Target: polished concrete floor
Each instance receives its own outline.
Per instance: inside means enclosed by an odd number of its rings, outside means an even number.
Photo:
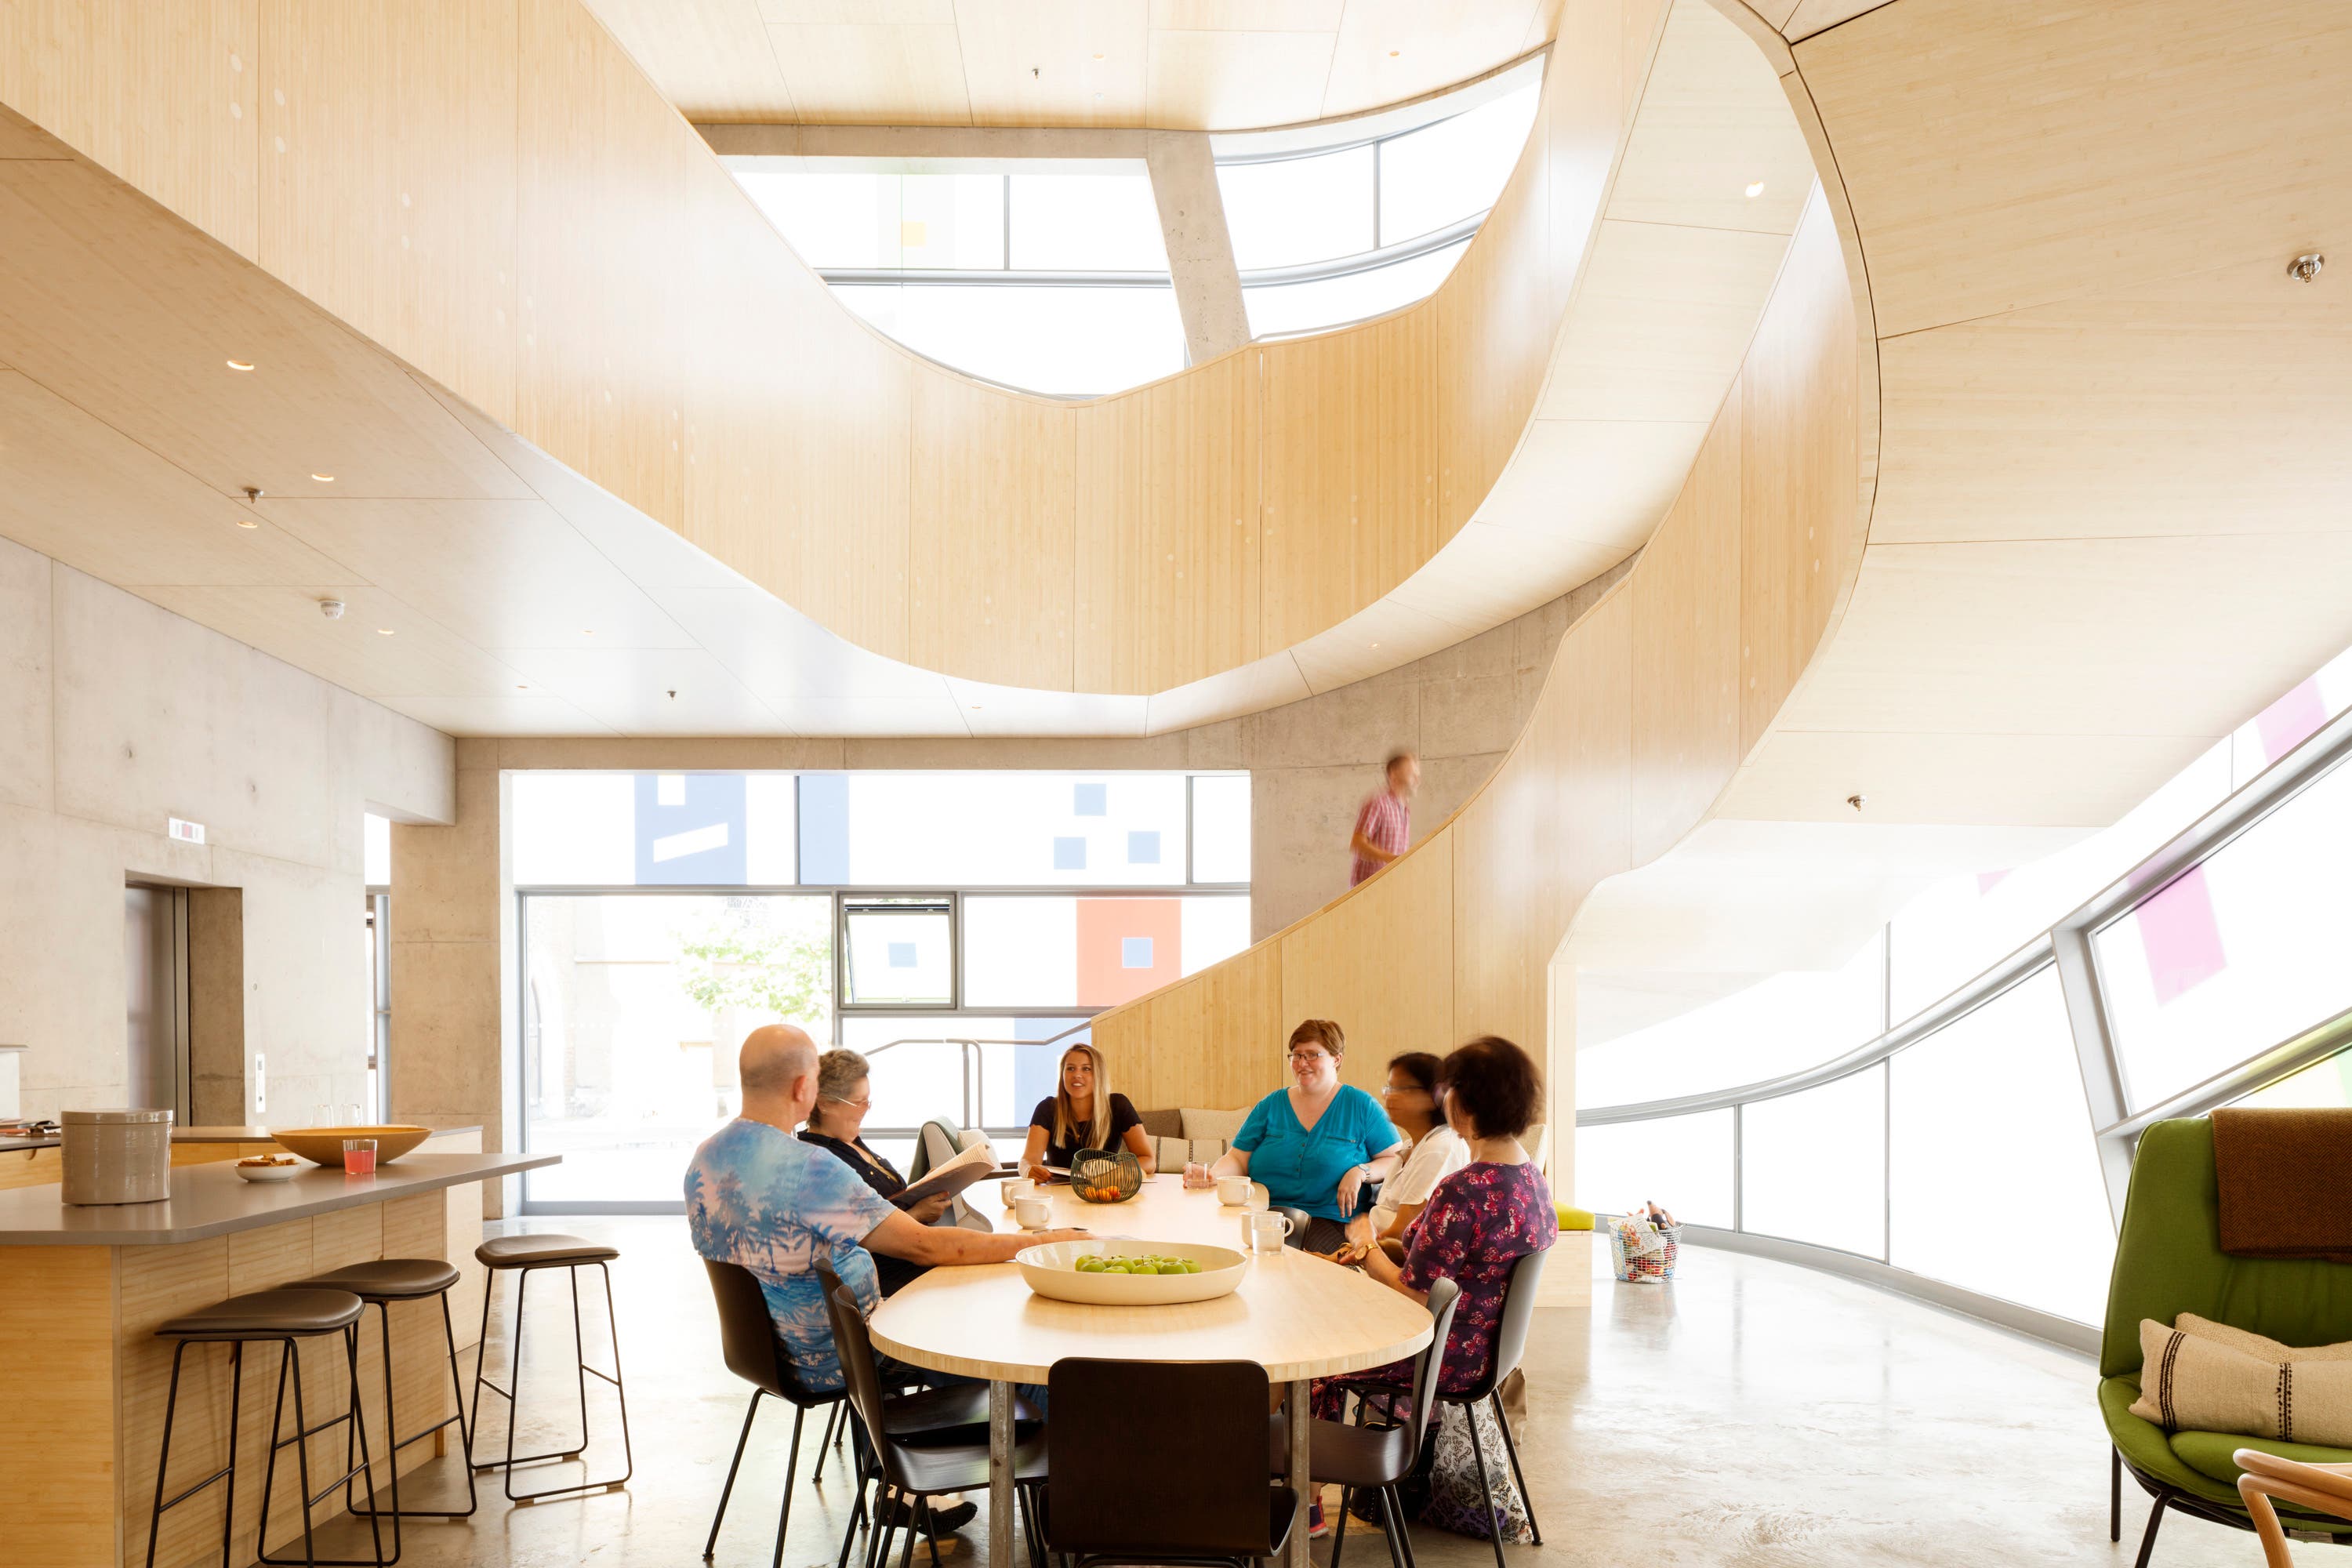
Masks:
[[[2127,1495],[2126,1542],[2111,1546],[2106,1533],[2107,1458],[2084,1359],[1842,1279],[1769,1260],[1691,1248],[1674,1285],[1617,1286],[1596,1262],[1588,1318],[1572,1279],[1553,1280],[1528,1363],[1529,1411],[1521,1437],[1546,1545],[1509,1549],[1510,1558],[1579,1565],[1722,1564],[1750,1568],[1825,1568],[1843,1564],[2129,1564],[2146,1513],[2145,1500]],[[518,1225],[597,1236],[624,1249],[615,1270],[636,1469],[626,1491],[513,1509],[491,1489],[474,1521],[410,1528],[403,1567],[696,1564],[749,1395],[719,1362],[709,1289],[678,1218],[570,1219]],[[769,1563],[790,1418],[768,1402],[717,1549],[721,1565]],[[549,1418],[526,1421],[522,1444],[546,1447],[574,1406],[562,1293],[534,1285],[526,1399]],[[836,1460],[818,1489],[802,1482],[783,1558],[793,1568],[831,1568],[850,1491]],[[2173,1515],[2163,1527],[2157,1568],[2260,1564],[2252,1536]],[[1422,1528],[1414,1541],[1423,1568],[1478,1568],[1494,1561],[1487,1544]],[[596,1475],[618,1457],[609,1392],[591,1382]],[[1378,1535],[1351,1532],[1346,1561],[1370,1568],[1386,1562]],[[949,1563],[978,1562],[985,1520],[968,1529]],[[492,1399],[485,1438],[501,1446],[505,1432]],[[593,1355],[603,1321],[593,1293],[587,1322]]]

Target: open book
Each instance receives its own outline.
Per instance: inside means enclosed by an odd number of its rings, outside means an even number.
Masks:
[[[908,1208],[926,1198],[938,1194],[955,1195],[980,1180],[1016,1173],[1001,1166],[992,1144],[981,1138],[944,1163],[934,1166],[923,1178],[909,1184],[889,1200],[901,1208]]]

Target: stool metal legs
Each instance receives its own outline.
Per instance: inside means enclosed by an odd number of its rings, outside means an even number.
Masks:
[[[575,1447],[519,1457],[513,1452],[520,1415],[519,1392],[527,1281],[534,1269],[494,1270],[486,1287],[481,1344],[485,1348],[497,1273],[518,1271],[517,1307],[509,1387],[501,1388],[484,1376],[486,1355],[478,1349],[475,1387],[473,1433],[480,1430],[479,1397],[485,1389],[507,1400],[509,1413],[505,1458],[472,1466],[477,1470],[504,1469],[504,1492],[510,1501],[522,1502],[619,1489],[630,1479],[634,1467],[617,1338],[617,1316],[607,1267],[601,1261],[595,1265],[604,1276],[614,1368],[610,1374],[586,1364],[579,1314],[578,1272],[585,1264],[559,1265],[570,1273],[582,1435]],[[520,1493],[512,1488],[515,1466],[548,1460],[575,1460],[590,1443],[584,1381],[593,1374],[614,1387],[618,1397],[625,1453],[624,1469],[617,1478]]]
[[[350,1405],[348,1412],[310,1426],[303,1403],[298,1339],[290,1336],[276,1340],[282,1352],[259,1514],[257,1546],[266,1547],[277,1453],[289,1443],[297,1447],[303,1528],[302,1558],[271,1557],[263,1549],[257,1562],[299,1568],[388,1568],[379,1527],[370,1521],[375,1553],[371,1559],[318,1559],[314,1537],[313,1506],[361,1474],[368,1474],[371,1505],[375,1500],[360,1394],[357,1358],[357,1325],[341,1331],[345,1343]],[[163,1514],[220,1479],[227,1482],[222,1537],[222,1568],[234,1568],[235,1475],[241,1402],[243,1350],[247,1342],[268,1343],[270,1340],[232,1341],[232,1387],[226,1463],[167,1500],[164,1491],[179,1384],[189,1340],[180,1340],[175,1347],[151,1521],[146,1564],[153,1568]],[[309,1480],[307,1438],[347,1420],[356,1434],[361,1463],[314,1493]],[[287,1384],[293,1383],[296,1431],[291,1437],[282,1436]]]
[[[458,1362],[447,1295],[444,1291],[438,1298],[444,1321],[448,1367],[457,1413],[405,1437],[398,1436],[392,1373],[392,1343],[389,1332],[388,1300],[369,1300],[379,1313],[383,1376],[383,1399],[389,1452],[391,1508],[380,1510],[373,1506],[373,1485],[370,1506],[362,1508],[353,1493],[353,1479],[345,1480],[346,1507],[354,1516],[366,1518],[389,1517],[393,1521],[393,1553],[386,1564],[397,1563],[403,1549],[400,1520],[411,1518],[452,1520],[471,1517],[478,1508],[471,1454],[471,1431],[467,1419],[466,1391]],[[468,1503],[464,1510],[404,1509],[400,1501],[399,1450],[435,1435],[453,1424],[459,1426]],[[347,1437],[347,1465],[352,1452]]]
[[[231,1342],[232,1384],[226,1463],[168,1500],[163,1497],[183,1360],[190,1341],[182,1340],[176,1343],[159,1459],[146,1561],[148,1568],[154,1566],[163,1514],[226,1477],[228,1484],[222,1534],[222,1568],[232,1568],[232,1546],[235,1518],[235,1469],[241,1400],[242,1342]]]

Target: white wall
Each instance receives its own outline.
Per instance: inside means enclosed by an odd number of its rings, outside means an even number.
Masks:
[[[408,820],[446,822],[454,817],[454,751],[448,737],[29,550],[0,540],[0,1042],[23,1044],[21,1111],[30,1116],[126,1100],[123,886],[127,878],[243,889],[245,1050],[266,1056],[270,1116],[298,1121],[317,1103],[363,1098],[366,1002],[361,819],[369,808]],[[208,846],[178,845],[164,836],[170,816],[205,823]]]

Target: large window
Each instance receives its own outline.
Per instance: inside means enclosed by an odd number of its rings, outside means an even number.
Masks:
[[[1969,873],[1929,887],[1842,972],[1784,973],[1658,1023],[1608,999],[1580,1009],[1579,1183],[1586,1201],[1606,1209],[1653,1197],[1700,1222],[1856,1254],[1865,1259],[1972,1294],[1979,1310],[2036,1330],[2065,1319],[2078,1344],[2101,1317],[2133,1143],[2152,1120],[2234,1105],[2325,1107],[2352,1105],[2352,986],[2341,969],[2352,920],[2330,896],[2352,867],[2352,655],[2343,656],[2273,702],[2109,827],[2019,865]],[[1868,979],[1882,964],[1886,984],[1876,1037],[1856,1037],[1877,997]],[[1652,988],[1671,996],[1679,975]]]
[[[850,310],[911,350],[974,376],[1051,395],[1099,396],[1159,379],[1185,368],[1186,340],[1154,188],[1141,162],[1116,159],[993,160],[730,156],[746,192]],[[1226,225],[1253,337],[1317,331],[1384,313],[1428,296],[1452,269],[1515,167],[1538,109],[1542,61],[1536,59],[1444,97],[1320,128],[1216,136],[1213,143]]]
[[[1236,953],[1249,942],[1249,780],[1245,774],[1006,773],[521,773],[509,776],[509,827],[520,911],[520,1089],[526,1148],[563,1153],[562,1164],[526,1174],[527,1207],[674,1207],[688,1152],[740,1104],[734,1054],[743,1036],[762,1024],[787,1021],[873,1056],[872,1142],[902,1163],[921,1122],[937,1117],[1016,1139],[1034,1101],[1052,1090],[1060,1037],[1086,1038],[1090,1016]]]

